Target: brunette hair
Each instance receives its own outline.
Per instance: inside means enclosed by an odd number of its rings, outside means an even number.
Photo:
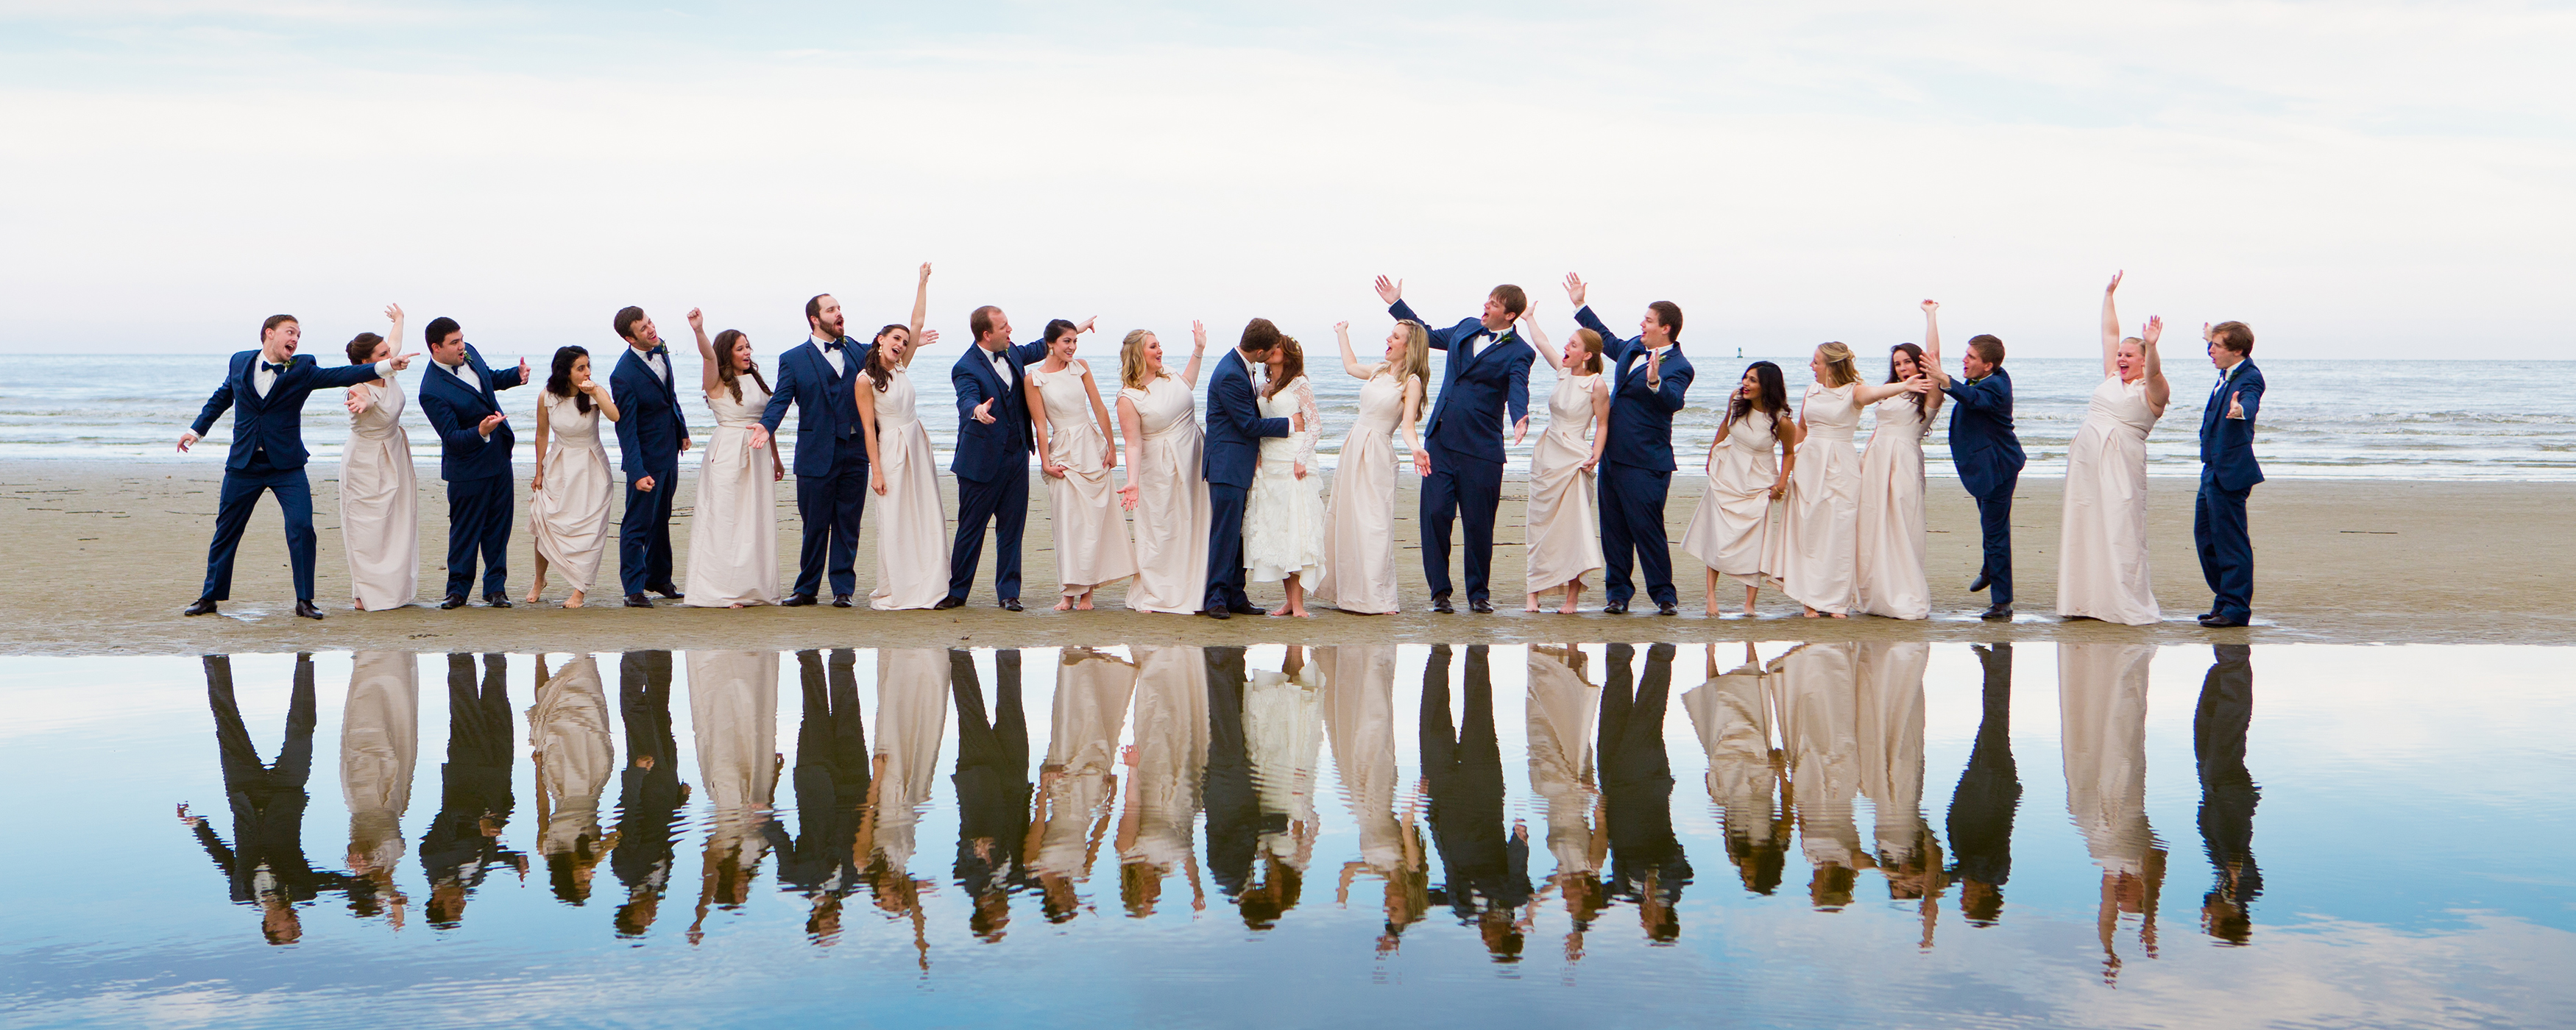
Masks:
[[[430,321],[424,329],[424,341],[426,345],[434,347],[443,342],[449,334],[461,332],[461,326],[455,319],[445,316],[440,316]]]
[[[874,389],[882,394],[889,388],[892,374],[885,348],[881,346],[870,346],[861,369],[871,381]],[[880,336],[885,332],[881,329]]]
[[[730,391],[733,400],[739,402],[743,399],[738,380],[740,373],[748,372],[765,394],[770,391],[756,361],[746,361],[743,369],[737,371],[733,366],[733,348],[737,343],[747,340],[746,334],[736,329],[726,329],[715,335],[712,345],[716,356],[718,382]]]
[[[1144,349],[1146,340],[1155,338],[1155,334],[1148,330],[1136,329],[1125,335],[1120,346],[1121,387],[1127,389],[1147,389],[1152,381],[1147,375]],[[1170,377],[1168,370],[1158,372],[1158,377]]]
[[[819,317],[821,309],[820,301],[830,294],[818,294],[808,300],[804,307],[804,313],[809,323],[809,331],[819,327]]]
[[[2250,358],[2255,342],[2254,334],[2248,326],[2241,322],[2232,320],[2218,323],[2211,328],[2211,335],[2217,343],[2242,357]]]
[[[1586,373],[1598,375],[1604,370],[1602,338],[1598,332],[1588,328],[1577,328],[1568,340],[1568,345],[1581,345],[1588,354],[1582,365]]]
[[[1427,327],[1418,321],[1408,319],[1398,321],[1397,326],[1405,332],[1407,341],[1403,356],[1400,360],[1400,367],[1394,369],[1398,374],[1400,387],[1406,380],[1421,379],[1428,386],[1429,370],[1429,333]]]
[[[1507,311],[1515,317],[1527,311],[1527,297],[1522,288],[1512,284],[1501,284],[1488,293],[1490,298],[1500,301]]]
[[[588,413],[592,407],[592,401],[588,394],[574,388],[572,381],[572,368],[579,359],[589,356],[587,350],[579,346],[562,346],[555,352],[545,390],[552,395],[572,398],[578,411]]]
[[[264,320],[261,331],[261,336],[263,343],[266,335],[280,325],[288,323],[300,323],[296,317],[288,314],[277,314],[268,317]],[[2247,339],[2250,347],[2250,332]],[[2231,325],[2242,325],[2238,323],[2227,323]]]
[[[1648,305],[1649,309],[1654,312],[1672,340],[1678,341],[1683,324],[1683,315],[1678,305],[1672,302],[1659,300]]]
[[[382,336],[372,333],[360,333],[347,344],[346,351],[352,364],[370,364],[374,349],[385,340]]]
[[[620,338],[630,341],[637,339],[634,333],[634,326],[645,319],[645,313],[640,307],[631,305],[621,309],[613,316],[612,323],[613,330]]]
[[[1836,388],[1860,382],[1860,375],[1857,371],[1854,355],[1848,346],[1838,341],[1822,343],[1817,349],[1817,354],[1825,367],[1824,386]]]
[[[1278,337],[1277,344],[1281,355],[1280,366],[1263,394],[1264,398],[1274,397],[1280,391],[1304,376],[1303,354],[1301,345],[1292,337],[1283,335]]]
[[[1969,340],[1969,348],[1983,361],[1991,365],[2000,366],[2005,360],[2005,347],[2000,338],[1990,334],[1980,334]]]
[[[1925,354],[1919,346],[1912,342],[1895,344],[1890,351],[1888,383],[1894,383],[1902,381],[1904,377],[1898,371],[1895,355],[1901,353],[1910,355],[1915,363],[1918,375],[1929,375],[1924,370]],[[1917,393],[1912,398],[1919,411],[1925,411],[1929,400],[1929,394]]]
[[[981,339],[991,330],[993,322],[992,316],[1002,310],[992,304],[975,308],[970,314],[970,343],[980,343]]]
[[[1056,338],[1066,333],[1079,333],[1079,326],[1066,319],[1058,318],[1051,320],[1046,324],[1042,338],[1050,347]]]
[[[1785,377],[1777,363],[1765,360],[1751,363],[1747,368],[1757,379],[1756,397],[1746,398],[1731,393],[1728,411],[1724,421],[1729,424],[1758,410],[1772,418],[1774,438],[1785,439],[1784,425],[1793,419],[1786,397]],[[1721,436],[1726,431],[1722,425]]]
[[[1238,344],[1238,350],[1266,352],[1277,346],[1283,336],[1269,319],[1255,317],[1246,324]]]

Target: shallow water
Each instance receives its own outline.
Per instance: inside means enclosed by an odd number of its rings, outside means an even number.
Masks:
[[[1638,1025],[2564,1025],[2576,1017],[2576,887],[2562,861],[2576,842],[2563,651],[2542,648],[1883,644],[1587,646],[1455,647],[357,655],[12,659],[1,674],[8,792],[0,995],[12,1025],[741,1024],[805,1017],[900,1025],[1316,1025],[1395,1018]]]

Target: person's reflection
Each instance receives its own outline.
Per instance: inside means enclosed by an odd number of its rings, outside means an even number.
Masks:
[[[397,930],[404,924],[407,899],[395,885],[394,876],[407,847],[399,821],[407,809],[418,750],[418,688],[416,659],[409,653],[364,651],[354,654],[341,743],[341,781],[350,818],[348,870],[372,885],[368,890],[350,892],[354,913],[364,919],[382,912]]]
[[[602,838],[598,809],[602,792],[617,768],[608,726],[608,703],[594,658],[586,654],[574,656],[550,676],[542,655],[536,659],[536,701],[527,712],[536,777],[539,826],[538,853],[546,864],[552,889],[557,898],[577,905],[588,901],[597,864],[618,844],[614,836]]]
[[[1727,853],[1748,892],[1771,895],[1781,882],[1793,825],[1788,806],[1775,801],[1785,791],[1785,753],[1774,745],[1774,714],[1781,688],[1778,662],[1766,668],[1747,640],[1743,664],[1731,672],[1719,669],[1717,644],[1708,649],[1707,682],[1684,695],[1683,701],[1709,759],[1707,790],[1721,812]]]
[[[466,654],[449,654],[448,687],[450,730],[446,762],[442,767],[442,807],[421,841],[421,857],[431,888],[425,912],[433,927],[448,928],[459,924],[468,901],[492,865],[509,866],[524,880],[529,864],[527,857],[503,845],[500,839],[515,805],[512,780],[514,720],[507,694],[505,656],[485,653],[479,685],[473,657]]]
[[[1208,868],[1223,898],[1240,902],[1251,880],[1260,835],[1269,828],[1264,820],[1245,737],[1242,700],[1246,681],[1243,647],[1208,647],[1202,650],[1207,694],[1208,748],[1202,784],[1207,826]]]
[[[1954,863],[1947,874],[1961,884],[1960,909],[1971,925],[1986,926],[1998,921],[2004,904],[2003,889],[2010,876],[2013,823],[2022,789],[2010,748],[2011,644],[1971,645],[1983,667],[1982,716],[1969,759],[1956,788],[1946,822]]]
[[[2262,877],[2251,848],[2252,822],[2260,792],[2244,762],[2253,698],[2250,650],[2247,645],[2215,645],[2215,661],[2206,675],[2194,717],[2194,745],[2202,796],[2198,819],[2207,854],[2213,868],[2213,889],[2203,898],[2202,927],[2212,936],[2232,944],[2247,944],[2251,935],[2250,905],[2262,892]]]
[[[1192,911],[1204,910],[1205,900],[1194,852],[1193,831],[1198,812],[1203,774],[1209,759],[1209,686],[1205,660],[1199,647],[1141,648],[1132,717],[1134,743],[1122,756],[1130,768],[1127,798],[1117,831],[1122,905],[1132,918],[1152,916],[1162,891],[1164,879],[1177,869],[1185,872],[1192,892]]]
[[[1679,938],[1678,902],[1693,873],[1671,824],[1670,799],[1674,784],[1663,736],[1675,647],[1667,643],[1649,646],[1642,676],[1632,676],[1633,646],[1613,643],[1607,646],[1608,675],[1601,702],[1599,748],[1605,799],[1604,823],[1610,842],[1610,876],[1606,887],[1617,898],[1635,903],[1649,940],[1665,944]]]
[[[910,922],[918,966],[927,970],[927,926],[923,895],[937,887],[935,881],[914,878],[909,865],[916,849],[919,818],[935,784],[951,691],[951,665],[945,649],[880,648],[877,667],[878,708],[871,775],[874,794],[861,833],[867,859],[863,874],[877,908],[889,918]]]
[[[1920,947],[1932,946],[1939,898],[1946,885],[1939,847],[1922,812],[1924,731],[1923,681],[1929,658],[1929,644],[1918,642],[1882,643],[1861,643],[1856,681],[1862,794],[1871,801],[1874,813],[1875,862],[1886,880],[1891,899],[1917,901],[1924,927]]]
[[[1025,846],[1029,867],[1039,887],[1044,914],[1052,924],[1072,920],[1083,907],[1076,885],[1087,882],[1112,820],[1118,742],[1137,677],[1134,664],[1085,646],[1061,651],[1052,708],[1051,731],[1032,823]]]
[[[1429,822],[1442,862],[1445,884],[1431,893],[1433,901],[1446,903],[1461,920],[1476,925],[1491,956],[1502,961],[1518,961],[1527,924],[1515,911],[1532,896],[1527,870],[1529,845],[1527,827],[1514,823],[1506,830],[1504,788],[1486,645],[1469,645],[1465,667],[1463,718],[1453,723],[1449,707],[1450,646],[1434,645],[1425,669],[1420,714],[1421,752],[1430,803]]]
[[[311,867],[301,845],[302,818],[309,799],[306,788],[312,766],[312,740],[316,719],[314,670],[310,655],[297,654],[284,738],[275,764],[262,763],[237,707],[228,656],[210,655],[202,659],[219,746],[219,761],[234,822],[235,839],[229,847],[203,817],[191,816],[188,803],[178,804],[177,813],[228,879],[232,902],[259,905],[263,935],[271,945],[288,945],[300,940],[301,926],[296,907],[331,889],[357,894],[370,888],[367,880]]]
[[[793,780],[798,810],[798,835],[792,840],[776,819],[762,827],[779,856],[778,876],[782,890],[796,890],[810,901],[806,932],[817,945],[828,946],[839,940],[843,899],[857,887],[858,873],[857,837],[870,786],[870,759],[855,677],[855,651],[834,649],[827,658],[821,651],[798,651],[802,707]]]
[[[1531,645],[1527,659],[1528,698],[1526,706],[1530,777],[1535,792],[1546,802],[1547,846],[1557,866],[1548,881],[1563,902],[1572,924],[1564,947],[1569,962],[1582,958],[1584,934],[1608,900],[1598,875],[1610,840],[1596,831],[1602,797],[1596,787],[1592,755],[1600,689],[1587,681],[1587,656],[1574,645]]]
[[[959,810],[959,837],[953,873],[970,903],[970,931],[986,942],[999,942],[1008,925],[1010,892],[1027,881],[1020,862],[1029,824],[1031,785],[1028,777],[1030,748],[1022,700],[1021,653],[1015,649],[998,649],[994,656],[997,678],[996,695],[990,716],[970,650],[949,650],[952,689],[958,715],[960,750],[953,779]]]
[[[699,774],[712,809],[703,852],[701,890],[688,936],[692,944],[700,941],[710,907],[736,908],[747,903],[769,840],[763,829],[770,820],[777,776],[784,759],[775,750],[778,655],[775,651],[689,651],[688,690]]]
[[[2165,865],[2165,849],[2154,838],[2145,810],[2145,726],[2149,665],[2156,649],[2152,644],[2060,644],[2059,669],[2062,738],[2069,810],[2102,874],[2097,932],[2105,960],[2105,980],[2115,979],[2122,962],[2114,944],[2121,915],[2141,915],[2140,943],[2150,958],[2156,954],[2155,913]]]
[[[1282,670],[1254,670],[1244,691],[1242,725],[1260,812],[1254,859],[1257,881],[1245,886],[1237,898],[1239,912],[1249,929],[1266,929],[1298,902],[1320,828],[1314,805],[1314,791],[1321,744],[1322,668],[1306,660],[1305,648],[1293,644],[1286,647]]]
[[[1415,803],[1408,798],[1400,815],[1397,808],[1398,761],[1394,733],[1393,693],[1397,648],[1391,644],[1318,648],[1315,661],[1326,670],[1324,720],[1338,774],[1358,831],[1360,858],[1342,866],[1336,904],[1348,905],[1351,883],[1364,872],[1382,880],[1385,928],[1376,945],[1380,955],[1396,951],[1403,931],[1426,916],[1430,904],[1425,842],[1415,821]]]
[[[654,921],[673,872],[676,816],[692,789],[679,779],[679,764],[670,708],[672,656],[668,650],[627,652],[621,657],[619,708],[628,760],[622,772],[616,847],[611,853],[610,867],[629,895],[614,915],[614,925],[619,937],[643,935]]]
[[[1837,910],[1851,903],[1858,870],[1872,863],[1861,847],[1852,803],[1859,790],[1855,658],[1857,645],[1849,643],[1809,643],[1791,650],[1780,662],[1783,699],[1781,718],[1801,847],[1813,869],[1810,885],[1811,903],[1820,910]]]

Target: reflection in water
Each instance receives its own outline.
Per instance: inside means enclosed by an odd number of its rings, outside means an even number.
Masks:
[[[885,649],[878,652],[877,677],[879,700],[872,774],[875,792],[861,836],[868,855],[864,875],[876,905],[888,918],[909,923],[918,965],[928,967],[927,915],[922,903],[923,894],[936,888],[935,881],[915,879],[910,870],[921,810],[930,801],[950,697],[951,664],[945,651],[929,649]]]
[[[614,838],[602,840],[598,811],[601,795],[616,768],[615,753],[609,737],[607,701],[595,661],[591,656],[578,654],[549,677],[541,655],[537,660],[538,685],[535,702],[528,711],[532,757],[536,773],[539,832],[537,851],[546,864],[550,884],[557,899],[578,905],[587,902],[597,865],[617,843]]]
[[[1467,647],[1462,716],[1453,724],[1449,701],[1450,647],[1434,644],[1424,675],[1420,714],[1420,751],[1429,799],[1429,824],[1443,866],[1444,882],[1430,893],[1434,902],[1445,902],[1462,922],[1475,925],[1492,957],[1504,962],[1518,959],[1528,922],[1516,918],[1516,909],[1533,896],[1527,873],[1528,831],[1522,824],[1505,825],[1504,781],[1494,715],[1488,649],[1484,644]]]
[[[699,651],[688,654],[688,685],[699,775],[713,810],[703,853],[700,895],[689,932],[692,943],[700,940],[710,907],[735,908],[746,903],[770,841],[766,832],[782,757],[775,752],[778,663],[777,652]]]
[[[1794,649],[1780,660],[1782,734],[1791,774],[1791,788],[1802,850],[1813,868],[1809,885],[1810,903],[1820,910],[1837,910],[1852,903],[1858,868],[1871,861],[1861,849],[1853,802],[1859,791],[1859,772],[1856,683],[1856,643],[1810,643]]]
[[[359,898],[374,887],[370,880],[312,868],[304,853],[301,836],[312,764],[316,706],[313,663],[309,655],[298,654],[296,661],[284,737],[275,764],[262,763],[238,708],[228,656],[207,656],[203,661],[210,705],[215,720],[220,767],[233,822],[234,839],[229,846],[203,817],[192,816],[186,803],[178,806],[178,814],[228,880],[231,901],[259,906],[263,934],[270,944],[292,944],[303,935],[297,907],[330,890],[348,891],[354,907],[364,913],[368,904]]]
[[[1885,878],[1891,899],[1917,901],[1923,924],[1922,948],[1932,946],[1939,897],[1946,885],[1939,848],[1922,813],[1924,727],[1923,686],[1930,645],[1918,642],[1861,644],[1856,683],[1862,793],[1871,800],[1874,812],[1875,864]]]
[[[1773,744],[1775,715],[1784,685],[1779,662],[1766,666],[1747,641],[1742,665],[1731,671],[1720,671],[1717,644],[1709,648],[1706,683],[1684,695],[1683,702],[1708,758],[1707,789],[1720,814],[1728,857],[1748,892],[1772,895],[1781,881],[1791,837],[1792,817],[1785,795],[1786,755]]]
[[[1038,885],[1043,911],[1052,924],[1074,919],[1085,907],[1076,887],[1087,882],[1110,824],[1115,793],[1118,742],[1136,681],[1136,666],[1125,660],[1090,648],[1069,648],[1061,652],[1054,693],[1050,735],[1027,848],[1029,868]]]
[[[407,809],[417,761],[419,696],[416,659],[409,653],[359,652],[353,656],[353,671],[344,708],[340,766],[344,800],[350,814],[348,865],[351,873],[368,881],[369,889],[350,893],[353,910],[363,918],[384,911],[391,926],[401,928],[407,899],[395,885],[396,872],[407,847],[400,822]]]
[[[524,879],[529,863],[524,855],[507,847],[501,838],[514,808],[512,777],[514,722],[507,693],[505,656],[497,654],[482,655],[480,682],[472,655],[449,654],[448,701],[450,728],[446,761],[442,767],[441,809],[421,841],[420,854],[431,887],[426,913],[433,927],[452,928],[461,922],[468,902],[492,865],[506,865]]]
[[[1167,876],[1178,870],[1186,873],[1192,894],[1192,910],[1203,910],[1206,904],[1194,851],[1194,828],[1198,814],[1202,776],[1209,759],[1209,689],[1204,658],[1197,647],[1139,648],[1133,717],[1133,745],[1122,757],[1131,769],[1127,802],[1117,830],[1121,901],[1131,918],[1153,915]]]
[[[2010,875],[2013,822],[2022,790],[2010,748],[2012,650],[2009,643],[1972,646],[1982,666],[1982,712],[1971,753],[1952,798],[1947,827],[1955,862],[1948,874],[1961,883],[1960,908],[1971,925],[1990,925],[1999,920],[2004,902],[2002,890]]]
[[[953,873],[972,904],[970,927],[978,938],[990,943],[1001,939],[1009,919],[1009,893],[1026,882],[1020,861],[1029,824],[1031,787],[1028,777],[1030,746],[1021,696],[1021,655],[1014,649],[996,651],[997,691],[990,719],[971,651],[949,651],[952,687],[958,716],[959,755],[953,779],[961,823]]]
[[[1361,858],[1343,864],[1336,902],[1347,906],[1353,880],[1363,872],[1382,881],[1385,925],[1376,947],[1381,955],[1396,952],[1403,932],[1426,916],[1430,903],[1426,848],[1416,821],[1417,801],[1408,796],[1397,810],[1398,756],[1394,728],[1394,680],[1398,649],[1390,644],[1318,648],[1316,662],[1326,668],[1324,719],[1338,776],[1357,830]]]
[[[1320,826],[1313,798],[1322,737],[1322,668],[1307,661],[1304,647],[1287,646],[1282,670],[1252,671],[1243,689],[1242,734],[1249,755],[1259,814],[1253,873],[1258,879],[1239,891],[1238,910],[1249,929],[1266,929],[1297,904]]]
[[[857,837],[870,790],[870,759],[855,674],[856,652],[836,649],[826,656],[813,650],[797,652],[802,708],[793,781],[798,810],[798,835],[792,839],[776,819],[763,826],[779,857],[778,873],[781,889],[801,893],[809,903],[806,933],[818,945],[830,946],[840,938],[842,900],[856,889],[862,858]]]
[[[1607,887],[1613,897],[1635,903],[1648,938],[1658,943],[1676,940],[1680,930],[1676,906],[1692,872],[1672,827],[1670,799],[1674,784],[1663,733],[1675,647],[1669,644],[1650,645],[1643,676],[1632,681],[1633,646],[1613,643],[1607,648],[1608,680],[1601,698],[1599,750],[1606,801],[1604,823],[1610,841],[1611,875]]]
[[[2105,980],[2115,979],[2122,963],[2115,940],[2122,916],[2139,915],[2139,944],[2150,959],[2156,955],[2155,914],[2165,866],[2165,848],[2154,837],[2145,810],[2145,723],[2149,665],[2156,649],[2151,644],[2061,644],[2058,649],[2061,728],[2069,811],[2102,875],[2097,930],[2104,957]]]
[[[2251,939],[2250,906],[2263,890],[2261,873],[2252,854],[2252,822],[2260,792],[2245,765],[2246,739],[2251,720],[2253,693],[2250,648],[2245,645],[2214,645],[2215,660],[2205,677],[2194,718],[2194,749],[2202,792],[2198,821],[2213,872],[2213,887],[2204,898],[2202,924],[2208,934],[2230,944],[2243,945]]]
[[[1557,865],[1548,886],[1559,894],[1572,923],[1564,948],[1569,961],[1582,957],[1584,935],[1607,902],[1604,884],[1598,879],[1610,838],[1596,831],[1604,800],[1598,789],[1593,760],[1595,718],[1600,701],[1600,688],[1588,682],[1586,654],[1570,644],[1561,647],[1533,646],[1529,651],[1527,715],[1530,777],[1534,791],[1546,802],[1547,846]]]
[[[629,894],[615,914],[614,925],[619,936],[641,935],[651,927],[670,880],[674,859],[676,814],[691,792],[681,780],[670,706],[672,655],[667,651],[637,651],[621,656],[619,706],[628,759],[622,773],[616,848],[612,851],[611,868]]]

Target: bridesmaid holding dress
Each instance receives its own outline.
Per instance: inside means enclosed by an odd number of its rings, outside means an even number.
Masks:
[[[882,498],[876,539],[877,577],[869,602],[877,610],[931,609],[947,596],[949,574],[947,529],[930,437],[916,415],[916,392],[906,372],[924,337],[901,336],[881,332],[867,352],[861,375],[852,379],[871,465],[871,490]]]
[[[1212,508],[1201,470],[1204,437],[1195,409],[1193,392],[1207,338],[1202,324],[1193,321],[1193,350],[1187,366],[1176,376],[1164,369],[1160,342],[1153,332],[1138,329],[1127,334],[1121,345],[1121,388],[1117,409],[1129,456],[1126,485],[1120,491],[1122,507],[1133,512],[1137,571],[1126,598],[1130,610],[1194,615],[1203,605]]]
[[[344,405],[350,413],[349,439],[344,447],[340,489],[342,530],[352,584],[353,607],[362,611],[378,611],[410,605],[416,594],[418,574],[418,522],[416,480],[407,433],[400,420],[406,404],[404,391],[390,377],[348,388]],[[389,305],[385,312],[391,323],[391,338],[362,333],[350,342],[347,351],[352,364],[365,364],[394,358],[404,330],[404,314],[398,305]]]
[[[1321,422],[1304,369],[1302,347],[1293,337],[1282,336],[1267,365],[1267,385],[1257,401],[1262,418],[1282,418],[1302,413],[1304,430],[1262,440],[1254,478],[1247,495],[1243,550],[1248,582],[1283,582],[1286,603],[1273,616],[1312,617],[1304,605],[1304,583],[1321,570],[1325,551],[1325,513],[1321,490],[1322,476],[1314,455]]]
[[[1112,505],[1114,492],[1110,477],[1117,464],[1112,424],[1087,363],[1074,359],[1081,327],[1060,318],[1047,325],[1048,354],[1044,361],[1027,369],[1024,383],[1041,469],[1047,480],[1053,520],[1053,548],[1057,558],[1060,598],[1055,610],[1093,610],[1092,596],[1097,587],[1127,579],[1137,572],[1136,554],[1123,517]]]
[[[700,310],[692,309],[687,316],[702,360],[702,393],[718,425],[703,457],[691,530],[684,605],[737,608],[747,605],[777,603],[780,597],[775,528],[775,485],[785,474],[778,447],[754,447],[750,438],[772,393],[755,359],[748,336],[730,328],[708,339]]]
[[[1603,370],[1602,339],[1591,329],[1577,329],[1560,355],[1531,313],[1524,312],[1531,344],[1558,372],[1558,381],[1548,400],[1549,422],[1532,451],[1528,501],[1525,509],[1526,573],[1526,611],[1539,612],[1541,592],[1563,590],[1559,613],[1576,613],[1585,575],[1604,568],[1594,473],[1607,443],[1611,401]]]
[[[1809,367],[1815,379],[1804,396],[1799,417],[1800,439],[1789,478],[1783,527],[1772,552],[1786,594],[1803,604],[1805,616],[1847,618],[1856,593],[1857,537],[1861,474],[1860,461],[1852,441],[1861,408],[1900,393],[1928,391],[1929,383],[1920,377],[1878,386],[1861,383],[1850,348],[1839,342],[1828,342],[1815,349]]]
[[[1772,503],[1784,495],[1795,464],[1799,430],[1785,400],[1785,379],[1777,364],[1759,360],[1748,367],[1729,403],[1728,412],[1709,449],[1703,497],[1681,542],[1684,551],[1700,559],[1706,569],[1705,615],[1719,615],[1716,592],[1721,574],[1737,580],[1745,588],[1745,616],[1754,616],[1758,589],[1767,577],[1776,582],[1777,567],[1768,563],[1773,551],[1768,542],[1778,532]]]
[[[1309,595],[1346,613],[1383,614],[1400,610],[1394,560],[1395,463],[1387,440],[1390,431],[1400,431],[1418,472],[1427,468],[1428,457],[1415,432],[1429,376],[1427,329],[1417,321],[1399,320],[1387,338],[1384,361],[1372,366],[1361,366],[1349,341],[1347,321],[1335,327],[1346,373],[1362,380],[1355,422],[1342,447],[1327,511],[1323,567]]]
[[[572,592],[561,607],[581,608],[609,539],[611,496],[615,481],[598,430],[602,414],[612,423],[621,418],[606,382],[592,379],[590,359],[584,347],[559,347],[537,409],[537,428],[533,438],[537,470],[531,481],[530,525],[535,541],[535,572],[526,603],[539,604],[550,567],[562,574]]]
[[[2057,609],[2061,616],[2145,626],[2162,620],[2152,589],[2147,542],[2146,438],[2170,400],[2170,388],[2162,372],[2156,345],[2161,335],[2161,318],[2149,318],[2139,337],[2121,338],[2114,296],[2121,277],[2115,274],[2104,294],[2102,313],[2103,379],[2092,395],[2088,411],[2069,449],[2061,537]]]
[[[1924,469],[1922,442],[1945,396],[1936,391],[1884,398],[1875,405],[1878,419],[1862,457],[1856,584],[1857,607],[1862,613],[1911,620],[1928,618],[1929,590],[1925,566]],[[1921,348],[1910,342],[1892,347],[1888,384],[1926,375]]]

